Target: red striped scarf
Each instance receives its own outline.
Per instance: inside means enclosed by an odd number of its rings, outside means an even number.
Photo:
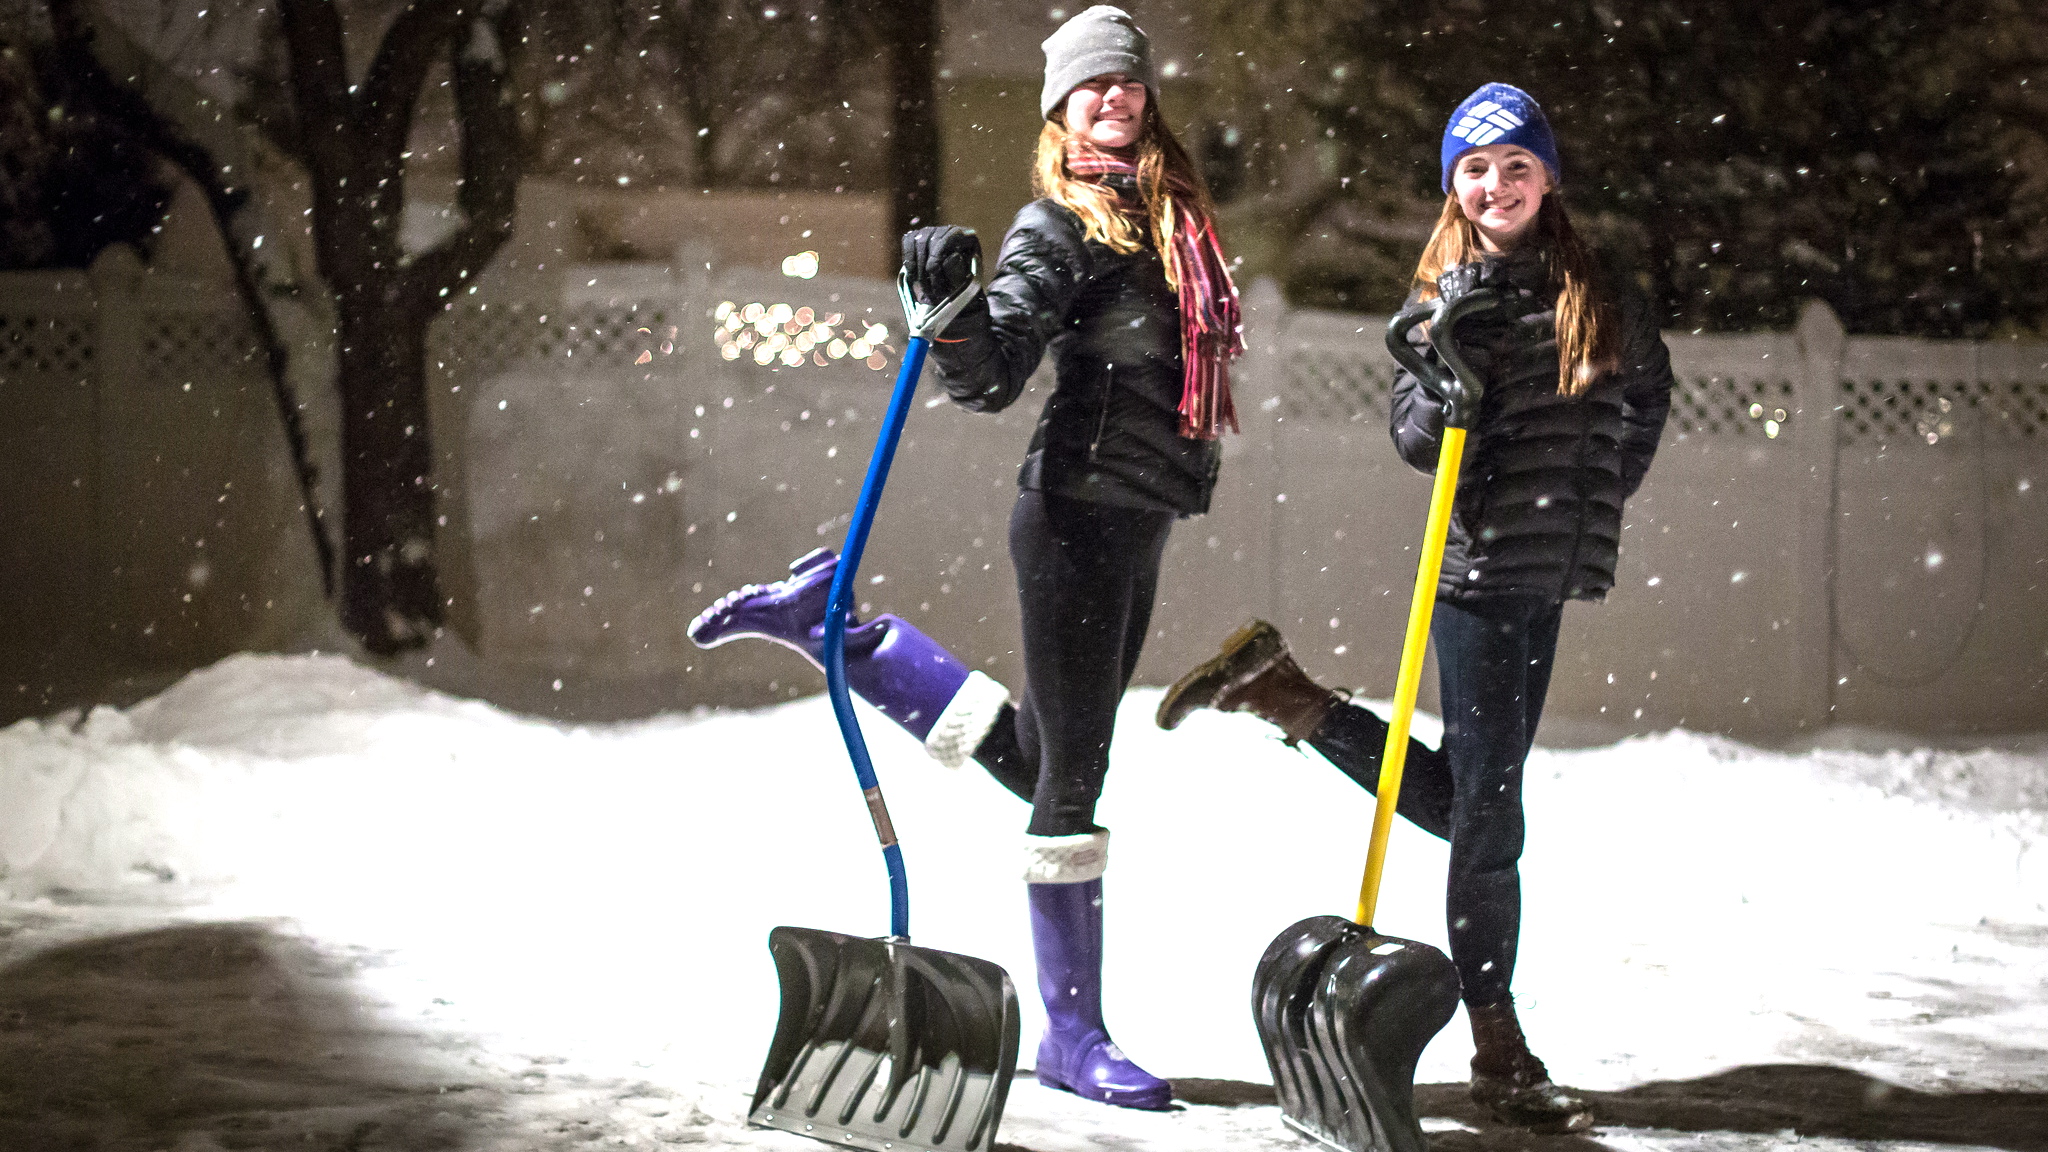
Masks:
[[[1229,363],[1244,351],[1239,293],[1230,277],[1212,219],[1198,209],[1193,190],[1169,178],[1168,193],[1172,198],[1177,222],[1169,251],[1160,253],[1178,290],[1184,382],[1179,408],[1181,436],[1210,440],[1219,438],[1224,428],[1239,430],[1229,382]],[[1107,174],[1137,178],[1137,165],[1122,157],[1071,140],[1066,155],[1067,168],[1078,177],[1099,183]],[[1120,209],[1137,221],[1143,221],[1144,205],[1135,190],[1119,193]]]

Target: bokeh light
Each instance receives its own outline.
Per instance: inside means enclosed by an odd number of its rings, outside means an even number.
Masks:
[[[785,276],[807,280],[815,277],[819,271],[819,253],[807,250],[788,256],[782,261],[781,270]]]
[[[805,366],[828,367],[836,363],[860,364],[877,371],[887,368],[893,348],[887,344],[890,332],[886,324],[851,321],[842,313],[821,314],[811,306],[794,306],[785,302],[740,302],[723,301],[711,312],[714,323],[711,336],[722,360],[735,361],[747,354],[757,365],[793,368]],[[662,345],[664,355],[672,351],[672,344]]]

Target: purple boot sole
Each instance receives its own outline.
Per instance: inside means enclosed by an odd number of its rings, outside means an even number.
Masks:
[[[838,557],[830,548],[819,548],[791,563],[789,578],[764,585],[748,584],[719,598],[689,623],[685,634],[699,647],[710,649],[743,638],[767,639],[791,648],[815,660]]]

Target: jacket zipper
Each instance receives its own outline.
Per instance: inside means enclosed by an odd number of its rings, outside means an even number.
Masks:
[[[1103,372],[1104,382],[1101,397],[1101,403],[1097,427],[1089,448],[1089,458],[1091,462],[1095,460],[1100,443],[1105,433],[1113,385],[1114,365],[1105,365]]]

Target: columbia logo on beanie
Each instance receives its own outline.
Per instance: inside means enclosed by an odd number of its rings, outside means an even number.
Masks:
[[[1450,130],[1451,136],[1463,139],[1470,145],[1476,147],[1491,144],[1513,129],[1521,127],[1525,121],[1494,101],[1488,100],[1480,103],[1462,114]]]
[[[1525,148],[1544,163],[1554,183],[1561,183],[1561,169],[1552,132],[1540,104],[1526,92],[1509,84],[1487,83],[1475,91],[1452,113],[1443,137],[1440,156],[1442,189],[1450,192],[1452,170],[1457,159],[1471,149],[1494,144],[1508,144]]]

